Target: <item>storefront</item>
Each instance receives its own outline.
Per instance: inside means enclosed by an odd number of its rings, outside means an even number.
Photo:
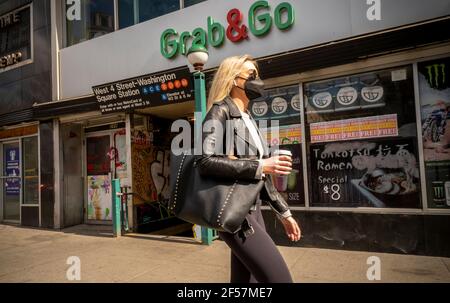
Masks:
[[[60,97],[79,109],[69,114],[50,104],[52,117],[59,117],[64,154],[71,139],[85,144],[77,153],[80,163],[73,167],[81,183],[77,190],[70,186],[62,196],[68,209],[73,189],[83,196],[83,222],[101,223],[110,220],[107,203],[110,193],[106,189],[112,178],[121,178],[133,193],[129,207],[131,225],[135,231],[150,232],[149,223],[164,229],[171,216],[163,207],[170,196],[168,188],[168,150],[173,133],[169,132],[172,121],[182,118],[192,123],[194,107],[188,76],[167,77],[172,71],[187,69],[186,51],[194,42],[208,47],[210,58],[206,66],[207,81],[211,78],[222,59],[231,55],[249,53],[256,57],[268,89],[264,97],[251,103],[250,108],[271,146],[279,145],[292,151],[294,156],[294,172],[288,177],[276,178],[276,186],[290,205],[295,217],[301,222],[304,237],[299,245],[361,250],[434,255],[449,255],[450,171],[448,147],[449,77],[450,37],[442,28],[448,28],[450,8],[447,2],[436,0],[425,10],[421,1],[399,1],[382,2],[382,7],[355,1],[291,1],[274,1],[265,2],[210,1],[167,11],[167,16],[150,20],[122,30],[119,22],[112,33],[63,48],[58,53],[60,64]],[[267,228],[278,244],[290,245],[269,207],[264,207]],[[81,113],[86,105],[97,108],[94,114],[99,124],[89,125],[93,120]],[[63,176],[70,175],[66,168],[71,163],[64,163]],[[74,24],[64,20],[68,29]]]
[[[1,187],[2,207],[2,217],[4,222],[11,223],[17,223],[29,226],[40,226],[39,171],[39,145],[38,126],[35,124],[24,127],[19,127],[6,130],[0,131],[0,150],[2,161],[0,164],[2,185]]]
[[[42,1],[3,1],[0,10],[0,181],[0,222],[10,224],[17,224],[25,226],[54,228],[54,194],[53,121],[47,120],[37,121],[34,117],[33,105],[53,99],[52,92],[52,78],[50,28],[50,0]]]

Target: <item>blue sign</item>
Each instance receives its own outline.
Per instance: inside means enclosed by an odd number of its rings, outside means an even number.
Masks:
[[[20,168],[20,159],[19,148],[6,148],[5,151],[5,170],[7,177],[13,177],[6,179],[5,188],[5,194],[8,196],[18,196],[20,193],[20,175],[21,177]]]

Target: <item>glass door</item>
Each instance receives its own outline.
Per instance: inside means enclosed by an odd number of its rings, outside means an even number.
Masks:
[[[2,169],[1,174],[2,186],[1,184],[2,193],[3,221],[20,222],[20,213],[21,181],[21,163],[20,146],[19,141],[15,142],[5,143],[2,146]]]
[[[28,137],[22,139],[23,169],[23,193],[22,204],[25,206],[39,206],[39,171],[38,148],[38,136]]]
[[[99,135],[91,134],[86,139],[86,156],[87,198],[87,221],[92,223],[96,222],[103,223],[108,223],[112,220],[111,203],[112,196],[111,195],[111,155],[112,151],[111,146],[111,135],[107,134]]]

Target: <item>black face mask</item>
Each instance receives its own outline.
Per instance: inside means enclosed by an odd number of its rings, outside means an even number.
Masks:
[[[258,98],[262,96],[264,92],[264,83],[260,78],[256,79],[254,75],[250,75],[247,79],[243,78],[241,78],[246,80],[245,86],[246,87],[242,88],[238,86],[237,87],[243,90],[244,90],[246,95],[249,100],[253,100]]]

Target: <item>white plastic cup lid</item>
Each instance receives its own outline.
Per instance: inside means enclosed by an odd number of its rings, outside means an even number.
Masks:
[[[283,155],[292,157],[292,152],[288,150],[277,150],[272,154],[277,155]]]

